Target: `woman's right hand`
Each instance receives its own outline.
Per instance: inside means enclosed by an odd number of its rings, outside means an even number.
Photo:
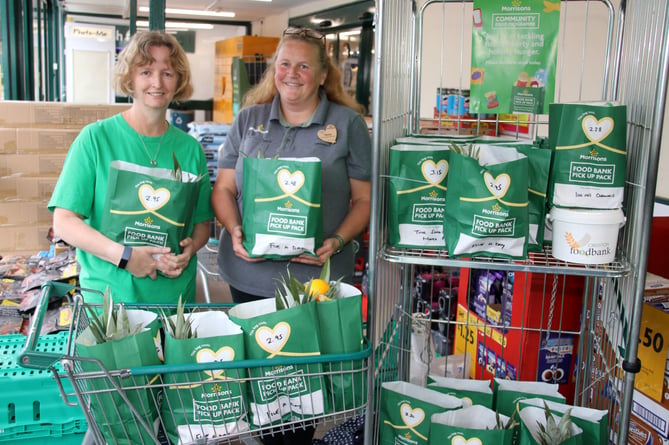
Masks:
[[[251,258],[243,245],[243,234],[241,225],[236,225],[230,232],[231,239],[234,253],[240,258],[248,262],[259,262],[265,260],[262,258]]]

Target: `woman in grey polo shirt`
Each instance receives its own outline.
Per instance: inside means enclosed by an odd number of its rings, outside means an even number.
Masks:
[[[319,157],[322,168],[322,198],[324,241],[316,250],[317,257],[303,254],[291,260],[290,272],[303,281],[319,275],[322,264],[330,257],[332,277],[351,281],[354,268],[354,253],[351,241],[365,229],[369,222],[370,206],[371,143],[368,128],[360,112],[360,106],[343,90],[340,71],[327,55],[324,35],[311,29],[288,28],[279,43],[274,58],[260,83],[246,95],[244,108],[238,113],[219,155],[217,179],[212,192],[212,203],[216,216],[225,228],[219,249],[218,263],[221,276],[230,286],[233,299],[237,302],[273,297],[278,277],[286,272],[286,261],[250,259],[242,244],[242,163],[245,156],[256,157],[260,150],[265,157]]]
[[[331,277],[351,283],[354,269],[354,253],[351,241],[365,229],[369,221],[370,209],[371,142],[367,125],[361,114],[361,106],[343,90],[341,73],[327,55],[324,35],[314,30],[288,27],[279,43],[273,60],[259,84],[246,95],[244,106],[235,119],[219,155],[217,178],[212,193],[212,205],[217,218],[225,228],[219,248],[218,263],[220,274],[230,286],[233,301],[240,302],[273,297],[278,278],[286,272],[287,261],[251,259],[242,244],[242,165],[244,157],[257,157],[259,150],[266,157],[316,157],[321,160],[322,176],[323,244],[316,247],[316,257],[304,254],[291,259],[290,272],[302,281],[319,276],[323,264],[330,257]],[[300,437],[274,436],[272,443],[311,443],[312,429]]]

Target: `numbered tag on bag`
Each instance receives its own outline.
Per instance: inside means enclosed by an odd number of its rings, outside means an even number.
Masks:
[[[635,387],[651,398],[659,402],[662,398],[662,393],[664,374],[666,368],[669,348],[669,331],[666,326],[669,315],[654,307],[646,304],[643,309],[639,341],[638,356],[641,362],[641,370],[636,377]]]

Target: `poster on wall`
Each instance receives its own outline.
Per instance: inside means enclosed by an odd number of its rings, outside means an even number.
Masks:
[[[473,6],[472,56],[470,111],[474,113],[527,113],[544,114],[548,113],[548,105],[553,101],[555,86],[555,71],[557,56],[557,40],[560,18],[560,0],[475,0]]]

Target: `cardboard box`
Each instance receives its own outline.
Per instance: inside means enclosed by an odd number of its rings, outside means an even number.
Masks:
[[[13,128],[0,128],[0,154],[15,154],[17,151],[17,129]]]
[[[0,154],[66,154],[75,138],[79,134],[80,129],[37,128],[36,128],[0,128]]]
[[[58,177],[62,170],[66,155],[64,154],[29,154],[27,155],[0,155],[0,177],[16,176],[37,177]]]
[[[580,315],[584,292],[584,278],[576,276],[558,276],[557,290],[554,301],[551,297],[554,275],[547,274],[461,269],[457,311],[458,328],[456,334],[454,353],[459,354],[467,353],[471,361],[471,378],[488,379],[495,377],[515,380],[540,381],[560,384],[560,392],[569,399],[574,393],[573,371],[580,327]],[[553,308],[552,320],[549,325],[551,304]]]
[[[58,128],[79,129],[88,124],[114,115],[128,108],[129,104],[105,104],[95,105],[55,102],[9,101],[1,101],[0,106],[0,127],[23,128]]]
[[[640,331],[638,357],[641,362],[641,369],[635,378],[635,389],[659,405],[669,413],[669,312],[660,309],[653,305],[646,303],[643,307]],[[669,426],[665,426],[666,436],[669,440]],[[669,424],[669,417],[665,417],[667,424]]]
[[[0,226],[43,225],[51,224],[53,215],[47,208],[48,201],[36,201],[32,202],[22,201],[17,202],[0,202]]]
[[[0,227],[0,250],[4,255],[8,252],[29,251],[34,254],[40,251],[47,251],[50,247],[50,243],[47,237],[49,231],[50,225],[30,225],[28,226],[6,226]]]
[[[0,177],[0,201],[48,201],[52,194],[58,178],[56,177]]]
[[[655,304],[669,303],[669,279],[648,272],[646,275],[644,294],[644,302]]]
[[[42,128],[19,128],[17,131],[17,154],[66,154],[72,143],[79,133],[81,129],[64,129],[54,128],[50,129]]]
[[[635,390],[633,396],[628,440],[630,444],[638,445],[657,444],[669,444],[669,410],[668,410],[644,395],[639,391]]]

